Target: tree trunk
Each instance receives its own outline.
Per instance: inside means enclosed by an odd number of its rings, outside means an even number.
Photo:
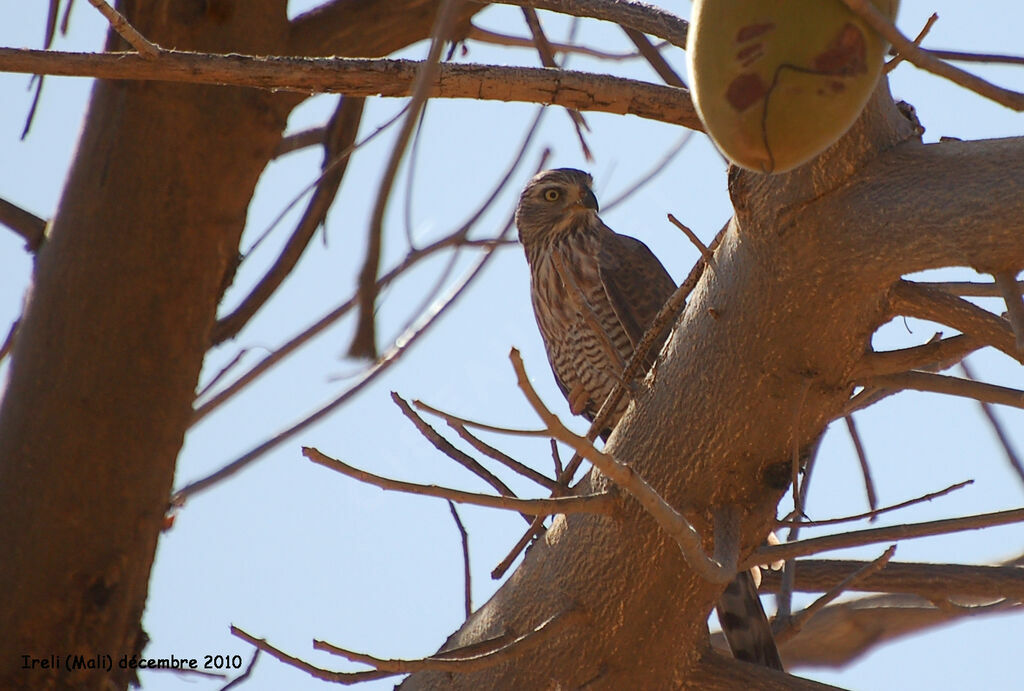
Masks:
[[[9,384],[0,409],[0,530],[5,536],[5,558],[0,561],[0,688],[102,688],[107,680],[124,688],[133,672],[118,667],[119,656],[139,653],[146,641],[140,625],[155,550],[172,485],[175,461],[191,418],[194,391],[225,280],[235,259],[252,193],[300,96],[249,89],[100,80],[94,87],[82,136],[56,215],[37,258],[33,280],[12,356]],[[127,2],[120,5],[136,29],[164,48],[259,55],[320,54],[383,55],[429,35],[437,1],[333,2],[289,24],[284,0]],[[67,670],[68,655],[101,656],[99,669]],[[113,36],[110,49],[128,49]]]

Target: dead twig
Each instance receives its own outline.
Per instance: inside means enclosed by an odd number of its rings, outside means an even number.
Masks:
[[[449,500],[447,502],[452,516],[460,535],[463,559],[464,591],[464,613],[467,620],[472,612],[472,587],[468,537],[468,533],[463,524],[453,501]]]
[[[845,578],[818,598],[810,605],[786,620],[785,627],[775,633],[776,642],[781,645],[801,631],[805,624],[826,606],[855,585],[881,570],[890,561],[896,550],[897,545],[893,544],[875,560],[866,564]]]
[[[547,515],[577,513],[599,513],[609,515],[615,510],[611,495],[603,493],[554,498],[524,499],[513,497],[486,495],[433,485],[423,485],[383,477],[353,467],[325,455],[312,447],[303,447],[302,452],[305,457],[313,462],[363,482],[386,490],[442,498],[458,503],[515,511],[532,515]]]
[[[933,13],[926,21],[924,25],[915,38],[913,42],[915,46],[919,46],[930,31],[932,27],[939,18],[937,13]],[[905,58],[897,52],[895,57],[886,64],[884,68],[884,73],[887,74],[896,68]]]
[[[516,460],[480,439],[468,431],[465,426],[450,419],[447,424],[465,441],[471,445],[478,451],[525,477],[550,490],[555,490],[558,486],[555,480]]]
[[[143,58],[151,60],[158,58],[162,51],[160,47],[146,39],[143,35],[134,28],[122,14],[102,0],[88,0],[89,3],[103,14],[113,29],[127,42],[138,51]]]
[[[817,527],[844,523],[867,519],[874,519],[879,515],[929,501],[965,487],[974,483],[973,478],[952,485],[941,490],[896,504],[854,515],[829,519],[813,520],[780,520],[776,522],[780,526],[803,527]]]
[[[1024,464],[1014,450],[1008,435],[996,416],[991,404],[984,402],[979,402],[982,411],[988,421],[1001,445],[1008,462],[1019,479],[1024,483]],[[966,361],[961,361],[960,367],[965,377],[970,380],[975,380],[975,376]]]
[[[483,480],[502,496],[511,497],[516,497],[515,493],[503,482],[476,460],[453,445],[422,419],[397,392],[392,392],[391,396],[393,401],[399,408],[405,417],[410,420],[420,433],[438,450]],[[532,517],[524,514],[524,518],[528,524],[532,521]]]
[[[275,261],[251,291],[232,312],[217,321],[211,335],[211,343],[216,345],[235,336],[266,303],[296,266],[316,231],[326,220],[327,213],[334,201],[348,165],[363,114],[365,98],[343,97],[331,118],[325,133],[322,170],[313,194],[299,222]]]
[[[685,88],[687,86],[643,32],[627,27],[622,27],[627,36],[634,44],[645,59],[666,84],[673,86]]]
[[[634,0],[590,0],[586,2],[579,2],[575,0],[473,0],[481,3],[486,2],[530,7],[585,18],[591,18],[612,22],[668,41],[679,48],[686,49],[688,22],[656,6]]]
[[[348,389],[320,408],[213,473],[182,488],[172,495],[171,506],[183,504],[186,499],[230,477],[302,430],[328,415],[347,402],[384,371],[391,366],[421,338],[437,320],[461,295],[486,266],[495,248],[487,248],[484,254],[462,279],[450,288],[447,294],[395,341],[393,346],[371,367],[362,374]],[[502,237],[510,230],[511,219],[502,232]]]
[[[872,522],[877,519],[877,497],[876,492],[865,450],[854,420],[852,415],[848,415],[844,417],[850,437],[855,449],[864,482],[868,505],[870,509],[869,518]]]
[[[465,38],[490,44],[535,49],[536,47],[532,39],[500,33],[472,24]],[[633,59],[641,57],[640,53],[636,52],[628,53],[612,53],[591,48],[587,46],[555,42],[550,42],[552,50],[557,53],[584,55],[598,59],[617,61]]]
[[[577,609],[570,609],[546,620],[532,630],[493,650],[473,655],[454,656],[451,651],[415,660],[385,659],[345,649],[320,640],[314,640],[313,648],[341,656],[351,661],[371,665],[379,671],[385,671],[390,674],[404,674],[425,671],[436,671],[462,673],[478,671],[521,656],[555,637],[570,627],[582,624],[585,619],[583,612]]]
[[[359,277],[359,308],[356,327],[349,350],[349,356],[373,359],[377,357],[375,316],[376,288],[380,262],[384,215],[398,169],[424,106],[430,96],[431,86],[436,78],[444,44],[452,34],[456,14],[462,0],[442,0],[431,33],[431,43],[427,58],[422,63],[413,82],[411,96],[406,115],[384,170],[374,205],[367,233],[367,250]]]
[[[908,61],[920,68],[953,82],[995,102],[1019,112],[1024,109],[1024,94],[1000,87],[945,62],[919,48],[906,38],[879,9],[867,0],[842,0],[844,4],[868,23],[874,30],[888,41]]]
[[[773,546],[767,546],[757,549],[739,568],[745,568],[780,559],[788,559],[822,552],[883,542],[932,536],[1015,523],[1024,521],[1024,508],[948,519],[868,529],[807,539]]]
[[[231,634],[252,645],[258,650],[266,653],[278,661],[305,672],[315,678],[329,682],[349,685],[393,676],[397,673],[374,670],[358,672],[338,672],[317,667],[299,658],[290,655],[277,648],[266,641],[255,637],[236,626],[232,625],[230,629]]]

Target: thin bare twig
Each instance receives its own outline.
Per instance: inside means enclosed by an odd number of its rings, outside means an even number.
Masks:
[[[850,9],[862,18],[878,33],[893,45],[904,58],[920,68],[949,80],[995,102],[1019,112],[1024,109],[1024,94],[1000,87],[936,58],[907,39],[877,7],[867,0],[842,0]]]
[[[501,233],[495,237],[481,241],[471,241],[466,239],[467,230],[481,217],[507,183],[520,162],[529,142],[539,123],[543,113],[541,109],[528,131],[520,151],[489,197],[473,215],[455,231],[420,249],[409,252],[402,261],[379,279],[378,290],[388,285],[413,266],[437,252],[454,247],[466,246],[481,247],[488,255],[494,250],[508,245],[505,241],[512,227],[513,219],[509,219]],[[193,426],[252,382],[338,320],[357,304],[357,293],[284,344],[248,370],[230,385],[196,408],[191,422]],[[543,169],[549,156],[549,151],[545,150],[541,156],[536,170]],[[359,144],[365,143],[374,135],[370,135]]]
[[[550,490],[555,490],[558,486],[555,480],[516,460],[480,439],[468,431],[465,426],[452,420],[446,420],[447,424],[464,440],[471,445],[478,451],[525,477]]]
[[[965,487],[974,483],[973,478],[952,485],[944,489],[889,506],[854,515],[830,519],[812,520],[780,520],[776,523],[781,526],[802,527],[817,527],[838,524],[866,519],[873,519],[879,515],[929,501]]]
[[[767,546],[757,549],[739,568],[747,568],[770,561],[793,558],[833,550],[891,541],[932,536],[1015,523],[1024,521],[1024,508],[918,523],[868,529],[807,539],[773,546]]]
[[[686,85],[657,49],[643,33],[628,27],[622,27],[627,36],[634,44],[653,69],[663,80],[666,84],[685,88]]]
[[[443,653],[417,660],[385,659],[341,648],[320,640],[314,640],[313,648],[344,657],[349,660],[373,666],[378,670],[396,674],[403,674],[424,671],[435,671],[463,673],[486,669],[494,665],[520,656],[550,640],[571,626],[578,626],[586,620],[583,611],[576,609],[570,609],[551,617],[533,629],[499,648],[478,654],[457,657]]]
[[[499,509],[516,511],[533,515],[547,515],[577,513],[599,513],[608,515],[615,509],[611,494],[603,493],[554,498],[524,499],[513,497],[486,495],[433,485],[424,485],[386,478],[353,467],[325,455],[312,447],[303,447],[302,454],[313,462],[363,482],[388,490],[446,499],[454,502]]]
[[[196,392],[195,398],[201,398],[216,386],[218,382],[224,378],[227,374],[239,364],[242,359],[250,350],[250,348],[241,348],[229,362],[219,369],[217,373]]]
[[[676,157],[685,147],[690,140],[692,133],[688,129],[652,168],[638,178],[623,191],[609,201],[601,205],[602,212],[607,212],[629,198],[661,173]]]
[[[148,40],[130,24],[125,17],[112,7],[102,0],[88,0],[108,21],[113,29],[144,58],[152,60],[158,58],[161,52],[161,48]]]
[[[870,511],[869,518],[872,522],[876,520],[877,516],[877,496],[865,450],[852,414],[844,417],[850,437],[855,449],[864,482],[868,504]]]
[[[557,442],[555,439],[551,439],[550,442],[552,456],[556,478],[561,476],[563,472],[563,466],[559,452]]]
[[[447,502],[452,516],[460,535],[463,559],[464,593],[464,614],[467,619],[471,614],[473,610],[472,605],[472,593],[471,574],[469,550],[468,533],[463,524],[453,501],[449,500]]]
[[[939,18],[937,13],[933,13],[926,21],[921,30],[915,38],[913,42],[915,46],[919,46],[930,31],[932,27]],[[897,67],[905,58],[896,51],[896,56],[885,65],[883,73],[887,74]]]
[[[376,290],[381,254],[384,213],[391,194],[393,184],[410,138],[419,120],[423,107],[430,95],[431,86],[438,74],[438,67],[444,45],[452,33],[457,11],[463,0],[442,0],[431,33],[431,43],[427,58],[422,63],[413,84],[408,110],[384,170],[374,205],[367,233],[367,249],[362,269],[359,275],[359,309],[355,331],[349,350],[349,356],[373,359],[377,358],[375,315]]]
[[[1010,439],[989,403],[978,401],[982,411],[993,430],[1003,449],[1008,462],[1020,480],[1024,483],[1024,464],[1014,450]],[[961,361],[960,367],[965,377],[970,380],[975,380],[974,373],[965,360]]]
[[[235,336],[269,300],[296,266],[316,231],[325,220],[342,182],[362,119],[365,98],[342,97],[328,125],[324,142],[324,157],[321,173],[314,192],[299,222],[275,261],[251,291],[232,312],[217,321],[211,335],[211,343],[216,345]]]
[[[422,419],[397,392],[392,392],[391,396],[393,401],[424,437],[437,449],[483,480],[502,496],[516,498],[515,493],[503,482],[476,460],[453,445]],[[532,517],[524,514],[524,518],[528,524],[532,521]]]
[[[665,40],[682,49],[686,48],[688,22],[656,6],[634,0],[590,0],[583,2],[576,0],[474,0],[480,2],[525,6],[586,18],[598,19],[628,27]]]
[[[384,371],[391,366],[421,338],[445,311],[453,304],[484,268],[493,254],[495,248],[487,248],[484,254],[462,279],[450,288],[445,297],[440,300],[414,325],[397,339],[391,349],[386,353],[353,384],[345,391],[328,403],[273,437],[263,442],[233,461],[206,477],[190,483],[173,494],[171,501],[172,505],[180,505],[188,498],[230,477],[291,437],[342,406]],[[502,232],[502,237],[510,230],[511,220]]]
[[[726,583],[736,574],[735,563],[725,564],[710,558],[703,552],[700,536],[687,519],[670,505],[631,467],[613,458],[610,454],[597,450],[591,441],[568,430],[554,414],[549,411],[531,385],[519,352],[513,348],[510,357],[520,389],[534,410],[544,423],[552,437],[572,447],[579,454],[587,459],[605,475],[634,497],[676,543],[690,567],[712,583]]]
[[[480,41],[488,44],[537,49],[531,38],[515,36],[499,33],[472,24],[466,36],[467,39]],[[612,53],[591,48],[587,46],[555,42],[550,42],[552,50],[557,53],[584,55],[598,59],[617,61],[633,59],[641,57],[640,53],[636,52],[626,53]]]
[[[254,652],[252,658],[244,671],[221,688],[219,691],[227,691],[242,684],[249,678],[262,651],[258,647]]]
[[[521,10],[539,56],[543,66],[549,68],[558,68],[559,66],[555,58],[553,49],[543,30],[536,12],[532,7],[522,6]],[[589,162],[593,160],[592,153],[585,139],[584,132],[589,131],[589,127],[579,112],[574,109],[565,109],[572,122],[585,159]]]
[[[7,200],[0,198],[0,222],[22,237],[25,241],[27,250],[34,253],[39,249],[45,237],[46,221],[32,213],[15,205]]]
[[[315,678],[334,683],[349,685],[398,675],[396,673],[373,670],[358,672],[338,672],[317,667],[305,661],[290,655],[277,648],[266,641],[255,637],[236,626],[232,625],[230,629],[231,634],[252,645],[258,650],[266,653],[278,661],[305,672]]]
[[[669,213],[667,217],[670,222],[682,231],[687,238],[699,251],[706,265],[713,270],[715,267],[713,253],[690,228],[677,219],[673,214]]]
[[[896,550],[897,545],[893,544],[875,560],[866,564],[856,571],[852,573],[818,598],[810,605],[791,617],[787,618],[785,627],[775,633],[776,642],[781,645],[798,633],[809,620],[844,592],[860,582],[880,571],[890,561]]]
[[[937,58],[947,60],[965,62],[994,63],[1002,63],[1016,65],[1024,65],[1024,57],[1015,55],[985,53],[969,52],[935,49],[926,49],[928,53]]]

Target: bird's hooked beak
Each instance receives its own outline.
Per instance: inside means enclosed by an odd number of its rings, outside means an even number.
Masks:
[[[585,189],[576,204],[585,209],[593,210],[595,213],[599,211],[599,206],[595,194],[589,188]]]

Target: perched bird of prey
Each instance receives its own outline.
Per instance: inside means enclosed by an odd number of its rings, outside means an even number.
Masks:
[[[593,420],[604,401],[622,375],[638,343],[676,287],[670,275],[646,245],[636,239],[615,233],[601,221],[590,175],[577,169],[561,168],[542,172],[530,180],[521,194],[515,218],[530,270],[532,304],[555,380],[568,401],[571,411]],[[782,670],[782,664],[751,574],[745,570],[728,586],[717,606],[720,621],[735,658]],[[601,434],[605,440],[624,412],[629,401],[624,398]],[[649,369],[668,333],[662,334],[644,369]]]

